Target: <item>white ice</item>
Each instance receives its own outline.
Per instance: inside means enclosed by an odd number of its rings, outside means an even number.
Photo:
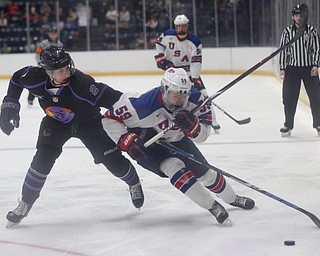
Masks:
[[[141,177],[145,195],[145,203],[140,212],[132,206],[126,184],[113,176],[101,165],[95,165],[89,153],[78,140],[72,139],[65,146],[63,154],[57,161],[47,181],[39,199],[35,204],[28,217],[24,219],[20,225],[10,229],[5,229],[7,212],[16,207],[24,178],[35,151],[35,145],[39,124],[43,115],[37,103],[31,108],[27,107],[27,91],[21,97],[21,127],[10,136],[0,133],[0,254],[6,256],[44,256],[69,255],[94,256],[143,256],[192,256],[196,255],[207,256],[223,255],[228,256],[302,256],[314,256],[320,254],[320,230],[307,215],[231,179],[227,179],[238,194],[249,196],[255,200],[257,208],[251,211],[246,211],[224,204],[233,223],[232,227],[220,226],[209,212],[199,207],[170,185],[169,180],[161,178],[139,167],[137,169]],[[222,130],[219,135],[212,133],[208,141],[199,146],[210,164],[217,166],[225,171],[302,208],[320,217],[319,185],[320,181],[320,139],[313,128],[310,110],[305,104],[299,102],[292,136],[288,138],[281,138],[279,130],[283,124],[283,112],[281,100],[281,84],[276,78],[250,75],[217,98],[215,102],[236,118],[241,119],[251,116],[251,123],[239,126],[216,108],[216,113]],[[120,76],[116,77],[97,77],[97,80],[103,81],[122,91],[145,91],[159,84],[160,76]],[[237,77],[232,75],[202,75],[210,96]],[[8,81],[1,80],[0,85],[0,98],[2,99],[6,91]],[[295,240],[296,246],[284,246],[284,240]]]

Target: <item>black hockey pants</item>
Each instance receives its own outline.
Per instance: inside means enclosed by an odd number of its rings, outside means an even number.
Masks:
[[[56,160],[62,152],[63,145],[72,137],[79,138],[92,155],[96,164],[100,163],[104,164],[111,173],[117,177],[122,177],[127,174],[131,164],[129,160],[124,157],[120,151],[116,149],[116,145],[107,135],[103,129],[100,116],[94,119],[84,123],[74,124],[63,124],[47,116],[43,118],[40,126],[37,144],[37,150],[34,156],[24,182],[22,193],[22,199],[28,203],[32,203],[38,198],[47,176],[50,172]]]

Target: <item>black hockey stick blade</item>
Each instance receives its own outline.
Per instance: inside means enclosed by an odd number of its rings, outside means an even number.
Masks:
[[[307,215],[315,224],[319,229],[320,227],[320,222],[319,218],[314,215],[314,214],[299,207],[297,208],[295,208],[299,211]]]
[[[235,120],[236,123],[240,125],[247,124],[251,122],[251,118],[250,117],[240,120]]]
[[[251,122],[251,118],[250,117],[240,120],[237,119],[232,116],[218,105],[212,101],[211,103],[222,112],[235,122],[240,125],[246,124]]]
[[[320,227],[320,221],[318,217],[317,217],[312,213],[300,207],[281,198],[250,183],[235,176],[206,162],[202,162],[198,160],[194,157],[194,155],[188,153],[176,147],[171,144],[165,143],[166,142],[157,141],[158,144],[166,148],[175,154],[178,154],[194,162],[207,168],[215,171],[235,181],[267,196],[277,201],[286,205],[303,213],[309,217],[319,229]]]

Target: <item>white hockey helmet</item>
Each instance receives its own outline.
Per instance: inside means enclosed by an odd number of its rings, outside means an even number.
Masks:
[[[177,35],[180,39],[184,39],[187,36],[188,28],[189,19],[184,15],[183,14],[181,15],[177,15],[174,21],[176,31]]]
[[[181,15],[177,15],[174,21],[174,24],[177,25],[187,25],[189,23],[189,19],[183,14]]]
[[[168,69],[167,69],[161,81],[161,90],[162,94],[163,102],[165,106],[169,111],[173,111],[185,108],[187,104],[189,96],[190,96],[192,86],[189,78],[185,70],[181,68],[170,68]],[[174,104],[177,102],[172,102],[168,101],[168,96],[169,92],[174,92],[177,98],[178,98],[182,99],[182,103],[180,99],[179,101],[180,105]]]

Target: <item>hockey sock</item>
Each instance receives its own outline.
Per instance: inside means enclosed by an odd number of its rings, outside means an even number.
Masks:
[[[232,202],[236,199],[236,195],[234,191],[227,181],[225,179],[223,175],[212,170],[208,170],[205,175],[204,175],[199,179],[204,185],[207,188],[212,192],[214,193],[225,202],[228,203]]]
[[[188,197],[194,202],[204,209],[211,209],[214,199],[211,194],[195,177],[192,171],[186,169],[184,163],[180,160],[176,158],[170,158],[166,160],[161,164],[161,169],[170,179],[172,185],[183,193]]]
[[[43,186],[44,186],[45,180],[46,182],[47,175],[41,174],[31,167],[30,167],[25,178],[22,190],[22,200],[27,203],[29,204],[34,203],[39,196]]]
[[[187,171],[185,167],[174,174],[170,179],[171,184],[174,186],[188,197],[194,202],[204,209],[209,209],[211,208],[214,201],[214,200],[210,193],[205,188],[195,177],[192,171],[188,170]]]
[[[129,186],[137,184],[139,182],[139,178],[135,168],[132,164],[129,165],[129,169],[128,171],[124,176],[120,177],[118,177],[129,185]]]

